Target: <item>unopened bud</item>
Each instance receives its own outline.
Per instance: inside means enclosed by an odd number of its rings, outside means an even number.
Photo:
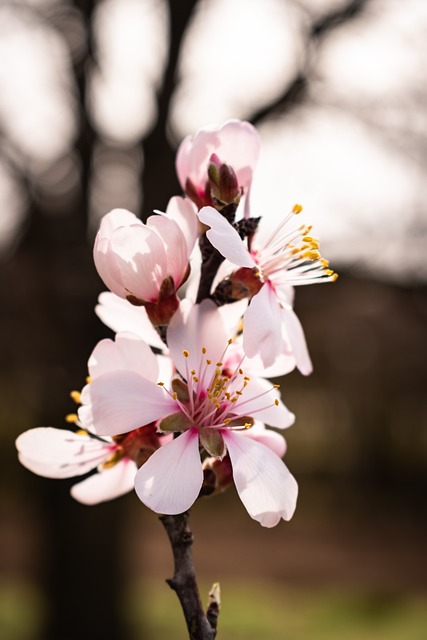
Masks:
[[[240,200],[241,192],[235,171],[231,166],[224,163],[220,163],[220,159],[213,153],[209,160],[208,171],[208,175],[212,199],[217,201],[222,206],[230,204],[238,204]]]

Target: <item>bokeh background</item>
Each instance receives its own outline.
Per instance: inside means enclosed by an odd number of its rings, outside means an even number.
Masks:
[[[427,257],[427,3],[423,0],[103,0],[0,0],[0,437],[2,460],[0,467],[0,636],[6,640],[157,640],[187,637],[176,598],[163,581],[173,573],[171,555],[161,523],[132,495],[90,509],[73,502],[68,493],[72,482],[48,480],[34,476],[18,465],[13,442],[19,433],[33,426],[66,426],[64,416],[74,409],[68,393],[84,384],[87,358],[98,339],[111,335],[92,312],[103,286],[92,264],[91,247],[100,217],[114,206],[126,207],[144,218],[155,209],[164,210],[169,197],[180,192],[174,169],[174,154],[181,138],[203,126],[233,117],[247,119],[258,127],[264,145],[253,188],[253,210],[273,224],[297,201],[340,278],[335,284],[299,288],[295,306],[304,326],[315,370],[307,380],[295,371],[283,380],[284,399],[298,421],[287,433],[287,463],[300,483],[300,502],[293,520],[268,531],[249,519],[233,490],[217,498],[198,501],[192,514],[197,569],[205,596],[213,582],[220,579],[224,596],[218,636],[224,640],[336,640],[424,640],[427,626],[426,497],[427,479]]]

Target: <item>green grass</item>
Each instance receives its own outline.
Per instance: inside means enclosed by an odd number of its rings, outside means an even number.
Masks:
[[[237,584],[224,585],[222,596],[222,606],[219,622],[218,640],[425,640],[427,625],[427,608],[423,597],[400,597],[369,593],[355,593],[300,589],[290,590],[280,586]],[[141,589],[134,589],[127,599],[126,612],[132,631],[132,638],[148,640],[187,640],[187,635],[178,601],[174,593],[165,585],[154,583]],[[202,592],[206,594],[210,588],[206,585]]]

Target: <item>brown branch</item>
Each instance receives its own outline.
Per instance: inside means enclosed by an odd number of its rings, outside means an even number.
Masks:
[[[219,585],[214,585],[209,595],[210,599],[207,614],[203,609],[197,584],[192,555],[193,536],[188,524],[189,512],[177,515],[161,515],[160,519],[168,535],[172,548],[174,560],[174,574],[172,579],[168,579],[167,583],[176,593],[183,609],[190,640],[214,640],[216,636],[219,610]]]
[[[305,59],[301,66],[283,90],[281,95],[252,114],[248,119],[254,124],[258,124],[266,118],[275,115],[282,115],[304,102],[309,94],[310,69],[313,58],[313,49],[334,29],[361,14],[371,0],[350,0],[347,4],[322,16],[312,24],[308,31]]]

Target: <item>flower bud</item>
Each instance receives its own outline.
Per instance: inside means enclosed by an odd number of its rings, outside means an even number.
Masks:
[[[240,200],[241,192],[235,171],[231,166],[221,162],[216,154],[212,154],[209,161],[208,170],[209,183],[211,191],[212,200],[222,206],[230,204],[238,204]]]

